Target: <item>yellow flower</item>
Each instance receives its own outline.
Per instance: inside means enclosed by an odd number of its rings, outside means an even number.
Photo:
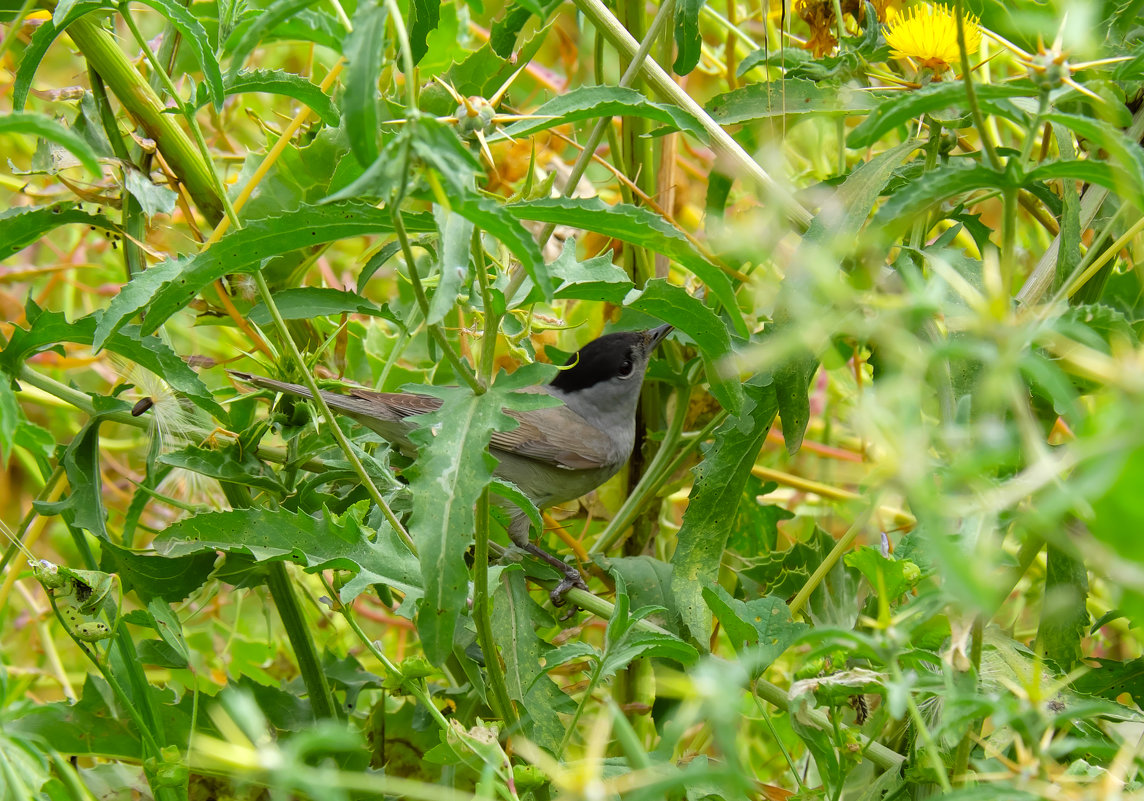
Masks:
[[[904,14],[895,16],[889,24],[885,33],[885,38],[895,57],[915,59],[923,68],[929,68],[939,75],[960,62],[957,34],[957,24],[954,12],[943,5],[922,5],[914,7]],[[967,54],[975,53],[980,48],[981,34],[975,17],[966,14],[964,23]]]

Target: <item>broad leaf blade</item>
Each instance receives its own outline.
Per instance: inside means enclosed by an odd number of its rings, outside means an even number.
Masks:
[[[706,643],[710,636],[710,619],[702,597],[702,588],[717,578],[726,543],[753,466],[777,411],[777,403],[773,387],[749,383],[744,386],[748,406],[740,416],[728,418],[716,431],[714,441],[705,451],[704,458],[698,467],[672,562],[672,586],[684,624],[697,642]]]

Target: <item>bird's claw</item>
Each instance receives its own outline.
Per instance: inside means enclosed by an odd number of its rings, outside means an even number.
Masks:
[[[565,596],[567,592],[574,588],[589,591],[579,572],[576,568],[569,565],[566,568],[564,577],[550,593],[550,599],[555,607],[559,607],[565,604]]]

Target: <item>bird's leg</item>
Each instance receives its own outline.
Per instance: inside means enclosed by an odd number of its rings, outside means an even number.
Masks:
[[[550,598],[555,606],[563,606],[564,596],[571,588],[588,589],[578,569],[542,549],[531,541],[529,519],[518,510],[511,518],[508,530],[510,538],[516,546],[555,567],[564,576],[555,589],[551,591]]]
[[[579,571],[576,567],[561,560],[531,542],[527,542],[522,548],[529,553],[547,562],[561,572],[563,577],[555,589],[550,592],[550,598],[555,606],[561,606],[565,603],[564,596],[571,588],[578,588],[587,591],[588,589]]]

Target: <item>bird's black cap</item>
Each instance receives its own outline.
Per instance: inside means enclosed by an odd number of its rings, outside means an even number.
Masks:
[[[551,382],[552,386],[564,392],[571,392],[586,389],[600,382],[619,377],[626,378],[639,370],[641,379],[650,353],[669,331],[670,325],[646,331],[618,332],[602,336],[588,343],[579,351],[568,359],[563,368]]]

